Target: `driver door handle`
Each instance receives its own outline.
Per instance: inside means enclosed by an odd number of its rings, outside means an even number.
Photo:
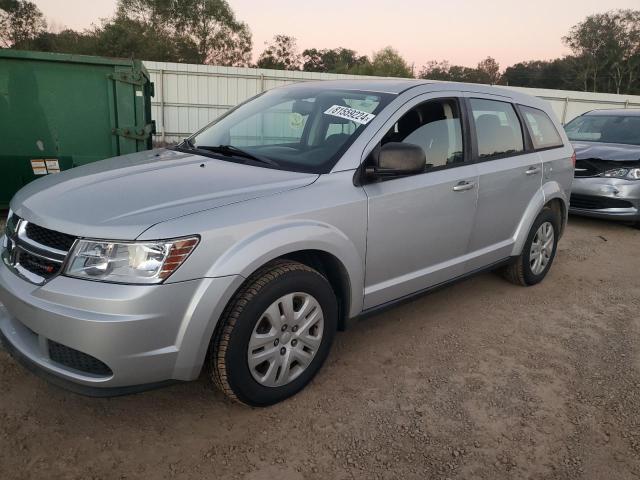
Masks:
[[[526,175],[532,175],[536,174],[540,172],[540,167],[535,166],[531,166],[525,171]]]
[[[474,188],[475,184],[474,182],[461,181],[458,184],[453,187],[453,191],[457,192],[462,191],[470,190]]]

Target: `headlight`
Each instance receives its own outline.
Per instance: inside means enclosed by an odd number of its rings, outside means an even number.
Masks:
[[[618,178],[634,180],[640,180],[640,168],[618,168],[616,169],[609,170],[604,173],[604,177],[614,178]]]
[[[198,244],[199,239],[195,237],[152,242],[117,242],[94,240],[79,240],[76,244],[65,272],[68,276],[99,281],[119,283],[142,284],[155,284],[160,283],[170,276],[186,259]]]

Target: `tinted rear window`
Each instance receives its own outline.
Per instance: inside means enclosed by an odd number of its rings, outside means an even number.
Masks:
[[[562,140],[552,121],[544,111],[526,106],[520,105],[520,109],[523,115],[529,131],[535,149],[558,147],[564,146]]]
[[[478,146],[478,154],[480,158],[507,155],[524,151],[524,144],[521,126],[513,106],[508,102],[480,99],[470,99],[476,131]]]

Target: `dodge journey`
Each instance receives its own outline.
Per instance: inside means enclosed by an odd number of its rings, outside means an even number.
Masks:
[[[268,406],[293,395],[310,382],[328,356],[336,331],[344,329],[356,318],[481,271],[500,270],[507,280],[527,287],[542,281],[551,267],[566,220],[575,159],[571,145],[546,102],[514,91],[487,86],[407,80],[355,80],[296,84],[267,91],[238,106],[175,147],[108,159],[38,179],[15,194],[0,248],[0,337],[8,350],[24,365],[55,383],[84,394],[102,396],[129,393],[177,381],[195,380],[204,371],[229,398],[253,406]]]

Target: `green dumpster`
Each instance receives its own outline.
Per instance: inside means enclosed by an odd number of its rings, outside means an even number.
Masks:
[[[38,177],[110,157],[151,149],[154,124],[151,119],[151,99],[154,90],[148,73],[140,61],[73,55],[10,50],[0,50],[0,208],[6,208],[13,194],[24,185]]]

